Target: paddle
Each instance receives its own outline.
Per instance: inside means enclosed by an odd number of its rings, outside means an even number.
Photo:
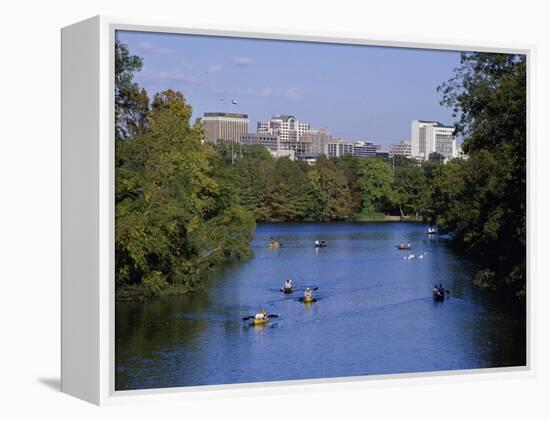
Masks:
[[[242,320],[244,321],[248,320],[253,319],[256,317],[254,316],[246,316],[248,317],[243,317]],[[271,314],[266,317],[271,318],[276,318],[280,316],[276,314],[275,314]]]

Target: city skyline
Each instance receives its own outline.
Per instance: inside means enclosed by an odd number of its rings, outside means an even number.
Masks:
[[[440,97],[436,90],[437,86],[452,77],[454,69],[460,64],[460,52],[303,42],[121,31],[117,31],[117,39],[128,45],[130,52],[143,58],[143,69],[135,74],[135,81],[146,90],[151,98],[155,93],[169,88],[181,91],[193,108],[193,121],[207,112],[232,112],[249,114],[251,127],[277,114],[291,114],[317,128],[326,128],[336,136],[351,140],[373,140],[388,149],[389,145],[410,137],[410,121],[417,119],[439,120],[446,124],[453,124],[452,111],[439,105]],[[230,104],[235,99],[238,105]]]

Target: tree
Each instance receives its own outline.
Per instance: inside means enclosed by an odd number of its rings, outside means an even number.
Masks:
[[[126,45],[117,40],[115,43],[115,138],[120,139],[130,138],[135,135],[144,133],[147,124],[149,107],[149,99],[145,90],[139,88],[138,84],[133,81],[134,73],[141,70],[143,63],[142,59],[138,56],[130,54]]]
[[[266,199],[266,204],[270,211],[270,218],[274,220],[285,220],[292,221],[310,219],[312,208],[312,187],[306,173],[302,169],[297,162],[292,161],[287,158],[281,158],[276,160],[272,176],[268,179],[268,195]]]
[[[394,192],[394,196],[395,203],[399,210],[401,216],[412,214],[417,215],[425,213],[428,203],[430,188],[427,177],[422,169],[418,166],[410,167],[399,167],[395,168],[394,181],[392,188]]]
[[[249,245],[255,225],[251,214],[238,205],[235,188],[231,188],[231,181],[221,169],[212,148],[202,144],[202,127],[198,124],[191,126],[189,121],[192,111],[180,92],[166,91],[155,96],[149,127],[144,134],[117,143],[116,212],[116,232],[115,241],[116,263],[116,283],[122,292],[127,285],[139,286],[146,294],[155,295],[171,288],[180,292],[198,289],[208,277],[208,270],[226,257],[243,257],[249,253]]]
[[[454,234],[455,244],[476,256],[484,263],[484,268],[476,274],[475,281],[481,286],[512,291],[520,297],[525,297],[526,272],[526,64],[524,55],[480,53],[463,53],[460,67],[456,70],[453,78],[438,88],[442,94],[442,104],[449,106],[459,118],[456,130],[464,136],[464,151],[470,157],[448,174],[439,174],[437,182],[448,189],[440,188],[444,192],[452,191],[452,198],[447,204],[440,203],[437,218],[445,223]],[[450,186],[450,180],[457,182],[455,186]]]
[[[381,160],[372,158],[361,159],[358,174],[358,184],[361,192],[362,204],[362,213],[380,212],[385,210],[394,199],[392,188],[392,184],[394,179],[391,167],[385,162]]]
[[[312,186],[315,204],[313,212],[315,219],[322,220],[348,219],[351,214],[351,205],[350,194],[345,176],[340,173],[334,164],[322,154],[317,160],[314,166],[308,173],[308,178]]]
[[[444,162],[445,158],[441,153],[435,152],[433,152],[429,154],[429,161],[435,162],[442,163]]]
[[[269,203],[269,191],[274,170],[275,165],[275,161],[269,153],[266,155],[250,155],[246,154],[244,158],[237,161],[234,167],[236,174],[236,184],[240,190],[238,195],[241,206],[253,213],[257,221],[267,221],[271,219],[272,212]],[[225,160],[227,166],[232,161]]]

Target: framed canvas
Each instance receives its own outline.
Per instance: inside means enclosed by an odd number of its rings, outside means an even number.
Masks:
[[[98,16],[62,29],[62,391],[97,404],[263,392],[269,386],[282,391],[340,387],[375,386],[383,382],[420,382],[500,376],[525,376],[534,373],[531,340],[533,285],[529,278],[528,193],[530,98],[533,47],[429,40],[389,39],[374,36],[228,27],[204,27]]]

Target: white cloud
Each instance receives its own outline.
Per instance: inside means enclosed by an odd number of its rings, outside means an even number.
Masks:
[[[206,85],[206,81],[201,78],[194,75],[190,73],[180,70],[176,71],[164,71],[152,73],[144,74],[143,79],[147,82],[158,83],[163,84],[183,82],[195,85]]]
[[[153,44],[150,42],[146,41],[142,41],[138,46],[142,51],[154,54],[169,54],[173,52],[173,50],[167,47],[157,47]]]
[[[290,88],[288,89],[287,89],[284,95],[287,99],[293,100],[296,101],[302,101],[304,96],[302,90],[298,88]]]
[[[231,61],[232,64],[239,66],[246,66],[250,65],[254,63],[254,60],[251,58],[242,56],[240,57],[234,57]]]
[[[208,68],[207,73],[213,74],[211,73],[216,73],[222,70],[223,66],[220,64],[211,64]]]

